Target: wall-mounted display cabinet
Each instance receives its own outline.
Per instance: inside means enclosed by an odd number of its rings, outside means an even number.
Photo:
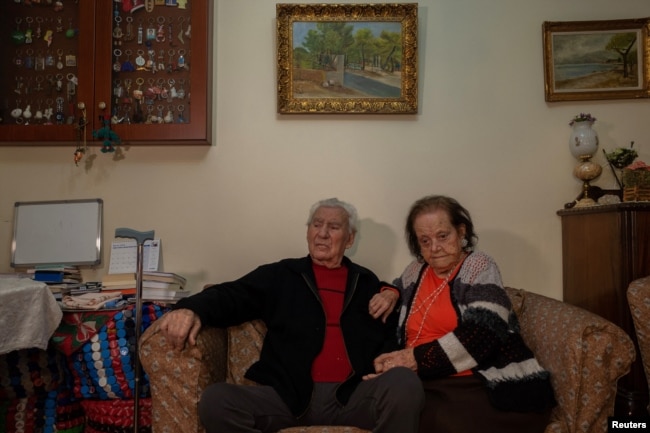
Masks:
[[[4,62],[0,72],[0,145],[22,146],[78,144],[85,137],[89,145],[101,143],[102,131],[108,127],[127,145],[168,145],[209,144],[211,128],[212,0],[7,0],[0,3],[0,55]],[[93,143],[93,131],[98,133],[97,143]]]

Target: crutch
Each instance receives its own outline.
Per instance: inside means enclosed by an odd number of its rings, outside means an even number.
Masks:
[[[143,249],[145,241],[154,239],[154,231],[141,232],[126,228],[117,228],[115,231],[115,237],[135,239],[137,244],[136,290],[135,303],[135,315],[136,319],[135,330],[134,372],[134,412],[133,429],[134,433],[138,433],[139,421],[140,380],[141,372],[141,368],[139,360],[139,344],[142,322],[142,286],[143,264]]]

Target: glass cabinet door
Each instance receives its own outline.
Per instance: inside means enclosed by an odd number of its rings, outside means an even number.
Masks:
[[[1,2],[0,55],[3,60],[3,66],[0,71],[0,141],[40,145],[46,142],[57,142],[74,141],[79,132],[78,124],[83,116],[78,107],[79,101],[92,99],[93,90],[94,32],[92,20],[86,18],[94,16],[95,3],[91,1],[76,2],[70,1],[12,1]]]
[[[97,90],[96,101],[106,103],[105,111],[97,113],[96,120],[110,118],[111,126],[123,140],[152,144],[199,143],[207,141],[208,121],[210,54],[208,50],[211,45],[209,2],[205,0],[136,0],[98,4],[98,15],[102,20],[102,34],[112,35],[99,42],[98,53],[103,53],[97,62]]]
[[[1,2],[0,52],[7,65],[0,70],[0,145],[61,145],[78,142],[85,136],[90,145],[101,145],[101,139],[93,141],[93,133],[108,128],[117,135],[123,144],[208,144],[210,131],[212,19],[212,2],[205,0],[6,0]]]

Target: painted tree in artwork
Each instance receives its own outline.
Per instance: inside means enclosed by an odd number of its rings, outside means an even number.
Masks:
[[[359,63],[362,70],[365,70],[366,60],[370,58],[374,51],[375,39],[370,29],[365,28],[358,30],[354,37],[355,39],[355,45],[360,59]]]
[[[606,49],[618,53],[623,64],[623,77],[628,78],[633,67],[636,63],[636,55],[632,56],[630,55],[636,53],[636,50],[633,50],[636,42],[636,33],[630,32],[628,33],[620,33],[614,34],[606,45]]]
[[[393,72],[401,67],[401,60],[402,56],[401,49],[401,34],[393,32],[382,31],[379,40],[380,51],[384,60],[381,69]]]

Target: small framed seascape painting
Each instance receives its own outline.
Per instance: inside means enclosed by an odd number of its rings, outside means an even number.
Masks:
[[[417,113],[417,3],[412,3],[386,4],[276,4],[277,41],[277,111],[281,114],[310,113],[356,113],[374,114]]]
[[[644,98],[650,96],[648,65],[649,61],[648,18],[599,21],[550,22],[544,22],[543,27],[545,93],[546,101],[594,100]]]

